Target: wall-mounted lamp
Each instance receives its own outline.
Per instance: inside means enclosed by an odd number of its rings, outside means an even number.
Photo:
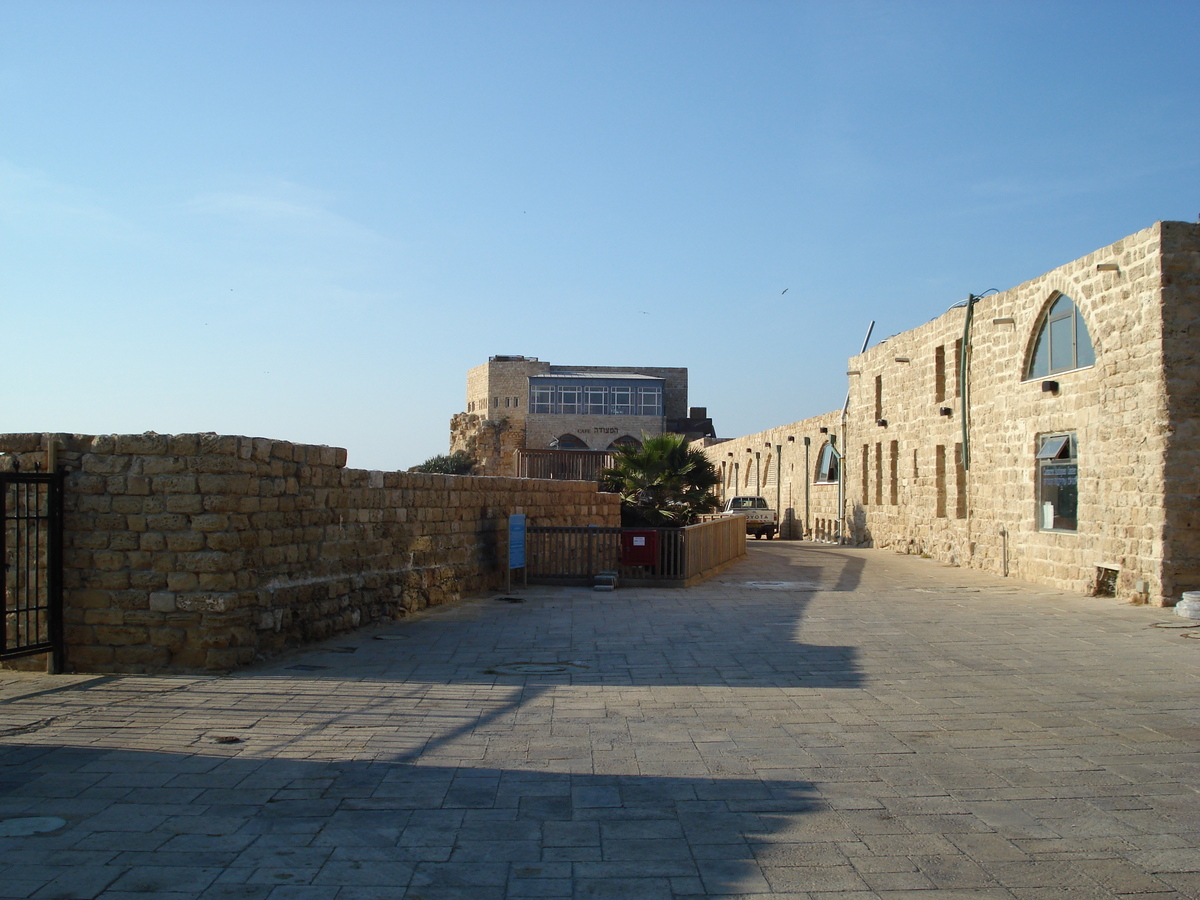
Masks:
[[[952,407],[940,407],[939,410],[939,416],[952,416],[953,412]]]
[[[804,446],[808,447],[811,445],[811,441],[810,437],[806,436],[803,439]]]
[[[747,447],[745,451],[749,454],[753,452],[752,449],[752,448]]]
[[[847,376],[856,376],[861,374],[861,370],[849,370],[846,372]]]
[[[998,317],[991,320],[994,325],[1015,325],[1015,317]]]
[[[1119,265],[1115,263],[1099,263],[1096,267],[1097,271],[1107,271],[1120,272]]]
[[[888,423],[888,419],[881,418],[876,421],[877,426],[883,427],[887,427]]]
[[[794,443],[795,439],[794,436],[788,436],[786,440],[790,443]]]
[[[911,358],[907,357],[894,357],[894,361],[898,363],[909,363]]]
[[[1059,393],[1059,382],[1048,380],[1041,382],[1041,391],[1049,393]]]
[[[733,452],[729,452],[728,451],[727,456],[732,457],[734,456]]]
[[[824,434],[828,434],[829,430],[828,427],[820,427],[819,429],[819,433]]]

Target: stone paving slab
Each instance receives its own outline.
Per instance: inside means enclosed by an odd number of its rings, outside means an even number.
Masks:
[[[0,675],[0,898],[267,898],[277,900],[488,898],[688,898],[956,900],[962,898],[1200,897],[1200,645],[1169,611],[1076,596],[880,551],[777,543],[751,545],[750,559],[689,590],[532,588],[517,593],[524,603],[470,601],[334,640],[227,677]]]

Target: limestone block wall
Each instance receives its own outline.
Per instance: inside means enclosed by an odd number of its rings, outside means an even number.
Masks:
[[[1178,598],[1183,591],[1200,590],[1200,413],[1200,227],[1178,223],[1161,223],[1161,262],[1163,305],[1163,375],[1167,397],[1165,489],[1164,502],[1166,544],[1163,559],[1163,588],[1165,595]]]
[[[954,309],[924,326],[896,336],[849,360],[851,399],[848,432],[848,510],[857,540],[1084,592],[1092,588],[1099,567],[1118,570],[1117,596],[1161,602],[1176,589],[1163,569],[1167,519],[1164,498],[1177,489],[1167,483],[1169,402],[1164,373],[1180,373],[1178,392],[1194,399],[1195,381],[1185,336],[1196,313],[1179,321],[1175,363],[1164,368],[1164,310],[1180,309],[1180,292],[1163,288],[1164,250],[1178,243],[1168,267],[1195,292],[1195,225],[1161,223],[1007,291],[977,302],[966,352],[963,347],[965,309]],[[1039,530],[1035,459],[1041,435],[1072,432],[1078,439],[1078,531],[1071,533]],[[1095,365],[1031,380],[1024,377],[1042,314],[1059,293],[1070,296],[1084,317],[1095,352]],[[964,400],[956,383],[957,359],[968,352],[968,433],[963,437]],[[1195,474],[1178,465],[1176,473],[1195,492]],[[1057,382],[1058,391],[1043,391],[1042,381]]]
[[[291,646],[492,588],[502,583],[508,513],[523,512],[539,525],[619,525],[619,500],[588,483],[367,471],[345,468],[346,450],[234,435],[54,435],[67,468],[64,571],[68,667],[76,671],[147,672],[225,670]],[[0,450],[27,470],[46,456],[42,435],[0,435]]]
[[[652,436],[662,434],[664,429],[664,418],[657,416],[609,416],[546,414],[532,414],[525,419],[525,447],[532,449],[548,449],[551,440],[565,434],[573,434],[593,450],[606,450],[613,441],[626,435],[641,441],[643,435]]]
[[[472,413],[457,413],[451,420],[450,453],[463,451],[476,460],[475,474],[490,476],[514,476],[517,472],[516,451],[526,446],[524,418],[510,418],[506,417],[490,418]]]
[[[701,448],[720,472],[722,480],[721,500],[738,495],[763,495],[780,513],[781,537],[798,539],[804,537],[820,540],[833,540],[838,533],[838,487],[836,483],[819,483],[817,469],[822,449],[832,436],[839,444],[840,411],[777,427],[753,434],[714,444],[704,441],[693,442],[693,446]],[[809,441],[806,455],[805,438]]]

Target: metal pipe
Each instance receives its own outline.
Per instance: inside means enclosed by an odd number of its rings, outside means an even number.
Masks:
[[[777,528],[781,528],[783,523],[781,497],[782,473],[782,444],[775,445],[776,455],[777,489],[776,515],[777,521]]]
[[[846,532],[845,499],[845,489],[844,485],[845,473],[845,467],[842,463],[842,455],[833,447],[838,460],[838,501],[837,520],[839,524],[839,543],[843,538]],[[847,418],[851,392],[848,386],[847,396],[841,414],[841,434],[844,445],[847,441]],[[866,351],[876,320],[872,320],[869,326],[860,351],[860,355]],[[835,444],[831,434],[830,439],[831,448]]]
[[[809,523],[810,515],[810,452],[811,438],[807,436],[804,437],[805,457],[805,466],[803,482],[804,483],[805,499],[804,529],[801,536],[803,540],[808,534],[810,529]]]
[[[962,460],[964,472],[970,469],[969,426],[970,407],[968,392],[968,361],[970,353],[970,335],[974,305],[980,298],[971,293],[966,303],[966,311],[961,351],[959,355],[959,370],[958,374],[960,405],[960,414],[962,438]]]

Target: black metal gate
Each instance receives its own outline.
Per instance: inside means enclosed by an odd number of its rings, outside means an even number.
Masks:
[[[3,571],[3,614],[0,618],[0,660],[49,652],[49,669],[52,673],[61,671],[63,659],[62,618],[63,473],[0,472],[0,565]]]

